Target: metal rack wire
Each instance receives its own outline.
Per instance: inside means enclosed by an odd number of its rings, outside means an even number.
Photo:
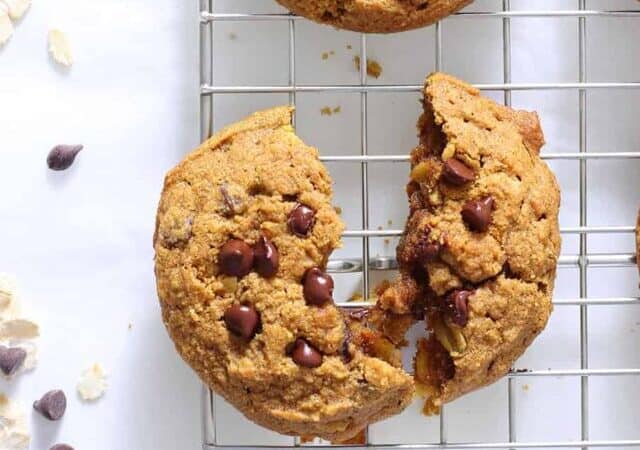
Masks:
[[[580,367],[576,369],[514,370],[508,374],[508,442],[449,442],[445,420],[446,408],[441,411],[438,441],[413,444],[375,445],[400,449],[456,448],[467,449],[490,448],[543,448],[640,447],[640,433],[634,440],[589,440],[589,378],[609,376],[640,376],[640,368],[610,369],[593,369],[588,366],[588,307],[596,305],[640,305],[639,297],[617,297],[589,298],[587,290],[587,269],[594,266],[621,267],[635,265],[635,254],[594,254],[587,251],[587,236],[600,233],[634,233],[635,226],[588,226],[587,221],[587,164],[588,160],[640,158],[640,152],[587,152],[587,91],[599,89],[639,89],[640,82],[591,82],[587,81],[586,19],[590,17],[635,17],[640,25],[640,10],[586,10],[586,0],[577,0],[577,10],[511,11],[510,0],[502,0],[502,11],[461,12],[446,20],[472,20],[486,16],[502,20],[503,82],[498,84],[476,84],[481,91],[503,91],[505,105],[511,105],[511,92],[518,91],[574,90],[579,94],[579,153],[547,153],[542,158],[549,160],[573,160],[579,163],[579,226],[561,228],[562,235],[579,235],[579,253],[560,256],[559,265],[577,267],[579,275],[579,297],[554,299],[554,305],[577,305],[580,312]],[[361,201],[362,205],[361,229],[345,231],[344,237],[362,239],[361,257],[329,261],[328,271],[336,273],[362,273],[363,297],[369,292],[371,271],[391,270],[397,267],[392,257],[370,257],[369,238],[399,236],[403,230],[374,230],[369,228],[369,164],[408,161],[409,155],[370,155],[368,150],[368,94],[374,92],[420,92],[422,85],[367,85],[366,64],[360,64],[359,83],[352,85],[301,85],[296,82],[296,23],[301,17],[288,14],[216,13],[214,0],[200,0],[201,139],[209,137],[213,130],[213,95],[248,93],[287,93],[291,104],[296,106],[296,93],[325,92],[358,93],[360,97],[360,154],[349,156],[321,156],[322,161],[360,164]],[[214,81],[213,29],[216,23],[225,22],[287,21],[289,29],[289,53],[288,84],[267,86],[217,86]],[[511,18],[576,17],[578,25],[578,81],[566,83],[511,83]],[[516,433],[517,408],[515,403],[514,380],[520,377],[580,377],[580,441],[519,442]],[[218,444],[213,394],[205,388],[203,398],[204,450],[240,446]],[[442,68],[442,26],[440,22],[435,25],[435,70]],[[367,61],[367,34],[360,34],[359,61]],[[283,447],[271,445],[255,445],[247,448]],[[348,306],[360,307],[368,303],[350,302]],[[355,449],[373,446],[368,442],[362,446],[349,446]],[[313,445],[317,448],[340,447],[333,445]],[[294,439],[294,447],[303,446],[299,439]]]

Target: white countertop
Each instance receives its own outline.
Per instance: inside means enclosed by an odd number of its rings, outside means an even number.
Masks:
[[[0,56],[0,272],[16,273],[24,298],[41,323],[40,362],[36,370],[0,387],[27,409],[33,436],[32,449],[47,450],[54,442],[66,442],[78,449],[193,450],[201,447],[200,382],[175,353],[160,320],[153,277],[151,240],[156,206],[164,173],[197,143],[199,134],[197,0],[35,0]],[[218,84],[287,84],[287,23],[228,23],[217,27]],[[576,82],[577,73],[577,19],[512,19],[514,83]],[[579,439],[579,377],[517,379],[518,438],[528,441]],[[476,83],[502,83],[502,36],[499,18],[490,23],[462,19],[446,21],[443,27],[443,68]],[[359,94],[298,94],[298,133],[325,154],[357,154],[359,150]],[[358,36],[299,21],[297,27],[299,84],[358,83],[351,58],[358,48]],[[640,112],[638,89],[588,91],[588,151],[640,151],[637,123]],[[639,198],[637,160],[589,162],[589,225],[628,225],[633,222]],[[588,74],[589,81],[637,81],[640,68],[637,47],[640,30],[629,20],[589,19]],[[589,307],[590,366],[595,367],[640,367],[638,306]],[[640,390],[638,377],[601,377],[590,380],[592,439],[638,439],[637,396]],[[453,403],[447,416],[451,441],[507,440],[505,380]],[[406,154],[415,142],[414,122],[419,110],[416,93],[396,94],[369,95],[369,148],[372,154]],[[383,62],[385,72],[374,84],[416,84],[433,68],[433,35],[429,29],[369,40],[369,54]],[[548,144],[544,152],[578,152],[577,90],[514,92],[514,105],[540,112]],[[576,306],[557,306],[548,328],[517,366],[540,369],[579,367],[579,312]],[[402,191],[407,169],[405,165],[371,166],[372,227],[400,228],[407,210]],[[403,425],[403,439],[436,439],[438,420],[420,417],[418,402],[403,415],[376,426],[372,436],[379,442],[391,441]],[[590,297],[637,296],[637,273],[633,266],[618,270],[591,268]],[[337,201],[350,228],[359,228],[360,212],[352,200],[359,187],[359,165],[328,164],[336,183]],[[217,127],[255,109],[288,101],[286,95],[220,96],[216,104]],[[92,404],[81,403],[74,387],[83,368],[98,361],[110,372],[107,396]],[[562,227],[577,226],[577,162],[552,161],[563,191]],[[62,422],[50,423],[29,411],[32,401],[54,387],[67,391],[69,407]],[[47,30],[54,24],[68,33],[76,62],[72,70],[60,70],[47,55]],[[85,145],[71,170],[55,174],[46,168],[45,160],[50,147],[62,143]],[[590,252],[630,252],[632,235],[590,236]],[[225,11],[276,11],[270,0],[219,0]],[[578,297],[576,269],[560,269],[555,297]],[[577,1],[512,1],[513,8],[576,8]],[[639,7],[635,0],[588,1],[589,8],[622,9]],[[255,441],[264,438],[229,411],[230,428]],[[393,245],[372,239],[372,254],[393,254]],[[347,277],[338,282],[337,294],[346,297],[357,283]],[[337,256],[358,256],[359,242],[351,239]],[[576,254],[577,237],[565,235],[563,253]],[[324,105],[343,107],[339,116],[325,117],[318,112]],[[477,8],[499,10],[501,1],[482,0]],[[335,50],[328,62],[321,59],[320,53]]]

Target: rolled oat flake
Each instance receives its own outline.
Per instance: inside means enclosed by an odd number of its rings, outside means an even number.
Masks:
[[[83,145],[71,145],[61,144],[52,148],[47,157],[47,164],[50,169],[56,171],[62,171],[68,169],[73,163],[78,153],[83,149]]]

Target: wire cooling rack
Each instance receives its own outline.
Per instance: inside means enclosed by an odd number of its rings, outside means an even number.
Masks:
[[[590,439],[589,406],[589,382],[595,377],[640,377],[640,368],[591,368],[589,362],[588,312],[591,306],[640,305],[638,297],[588,297],[588,269],[594,267],[629,267],[635,264],[634,253],[591,253],[587,244],[588,237],[599,234],[616,235],[633,233],[635,226],[591,226],[587,224],[587,161],[639,159],[640,152],[625,151],[603,152],[587,151],[587,92],[612,89],[631,90],[640,88],[639,81],[620,81],[588,82],[587,77],[587,20],[592,17],[633,19],[636,27],[640,27],[640,10],[601,10],[587,9],[586,0],[575,1],[575,9],[557,10],[512,10],[510,0],[502,0],[502,10],[463,12],[434,25],[434,66],[437,71],[443,66],[443,29],[450,20],[477,20],[488,17],[502,22],[503,83],[475,84],[482,91],[503,93],[504,104],[511,105],[512,93],[518,91],[574,91],[578,97],[578,152],[545,153],[543,159],[574,161],[578,169],[579,226],[561,228],[562,237],[577,236],[577,252],[560,255],[559,266],[576,268],[578,280],[578,296],[574,298],[554,298],[554,304],[558,306],[573,305],[579,312],[579,367],[542,370],[512,370],[507,376],[507,406],[508,440],[498,441],[453,442],[449,440],[445,406],[439,420],[438,439],[422,442],[405,442],[400,434],[397,444],[373,443],[368,440],[350,447],[439,448],[499,448],[640,447],[640,426],[632,438],[598,440]],[[420,93],[421,84],[369,84],[365,64],[360,64],[358,84],[301,84],[297,82],[296,49],[296,26],[302,18],[287,13],[217,12],[214,0],[200,0],[201,138],[205,139],[212,134],[214,127],[214,97],[242,94],[285,94],[293,106],[299,93],[359,94],[360,113],[359,122],[360,146],[358,155],[324,155],[320,158],[327,163],[358,165],[362,210],[359,229],[345,230],[344,237],[361,239],[360,254],[355,257],[332,259],[329,264],[329,272],[360,274],[362,294],[365,299],[373,283],[370,278],[373,273],[396,269],[395,259],[389,256],[371,256],[370,240],[376,238],[396,238],[402,233],[400,229],[372,229],[369,216],[370,188],[370,165],[378,163],[408,162],[409,155],[370,154],[368,142],[369,130],[368,102],[370,93]],[[223,22],[279,22],[288,24],[288,83],[281,85],[217,85],[214,49],[214,27]],[[577,26],[577,79],[573,82],[512,83],[512,21],[535,18],[571,18]],[[542,436],[536,440],[519,440],[517,434],[516,382],[529,377],[574,377],[579,379],[579,439],[547,440]],[[257,443],[242,445],[221,438],[227,430],[218,423],[220,414],[216,410],[216,396],[205,388],[203,395],[204,448],[254,448],[311,446],[318,447],[338,447],[324,442],[304,443],[293,437],[289,443]],[[357,50],[361,61],[367,61],[367,35],[361,33]],[[346,306],[363,306],[364,302],[341,302]],[[233,420],[245,420],[239,416]]]

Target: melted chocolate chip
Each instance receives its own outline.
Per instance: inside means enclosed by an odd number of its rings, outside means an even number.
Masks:
[[[249,245],[242,241],[237,239],[233,239],[224,244],[219,253],[219,266],[222,273],[230,276],[243,277],[250,272],[253,264],[254,256],[253,250]]]
[[[468,298],[475,292],[470,290],[453,290],[445,299],[445,305],[446,311],[452,322],[457,325],[462,327],[466,325],[468,321]]]
[[[27,354],[25,350],[18,347],[10,348],[0,345],[0,369],[5,376],[12,376],[17,372],[23,364],[26,358]]]
[[[463,207],[461,212],[463,220],[466,223],[470,230],[480,232],[485,232],[488,228],[492,221],[492,214],[494,206],[494,200],[490,195],[481,199],[468,201]]]
[[[315,212],[307,206],[302,204],[297,204],[295,208],[290,212],[287,223],[290,232],[300,237],[306,237],[313,226],[315,221]]]
[[[321,306],[332,301],[332,296],[334,285],[332,278],[318,268],[311,268],[306,273],[304,277],[303,295],[307,304],[317,306]]]
[[[235,304],[227,309],[224,314],[224,320],[228,330],[237,336],[247,341],[251,340],[255,335],[260,325],[260,318],[258,313],[253,306],[247,305],[241,305]]]
[[[475,175],[472,169],[470,168],[461,161],[455,158],[449,158],[444,164],[442,172],[442,179],[448,183],[457,186],[461,186],[475,179]]]
[[[66,408],[66,396],[62,390],[53,390],[44,394],[41,399],[34,402],[33,408],[46,418],[52,421],[57,421],[64,415]]]
[[[366,319],[369,311],[368,308],[356,308],[358,309],[353,309],[348,312],[349,317],[352,319],[359,321]]]
[[[340,351],[341,357],[344,363],[347,364],[352,361],[354,356],[351,352],[349,347],[350,341],[350,337],[351,336],[347,335],[342,343]]]
[[[305,340],[301,338],[297,338],[292,347],[290,354],[294,362],[300,366],[310,368],[314,368],[319,367],[322,363],[323,357],[321,353]]]
[[[264,236],[261,236],[253,247],[254,255],[254,268],[257,273],[263,277],[268,278],[273,277],[277,272],[279,265],[279,254],[274,244]]]
[[[437,242],[432,242],[428,240],[428,234],[421,237],[417,243],[415,249],[415,258],[418,262],[424,264],[433,261],[437,258],[439,254],[441,249],[441,245]]]

